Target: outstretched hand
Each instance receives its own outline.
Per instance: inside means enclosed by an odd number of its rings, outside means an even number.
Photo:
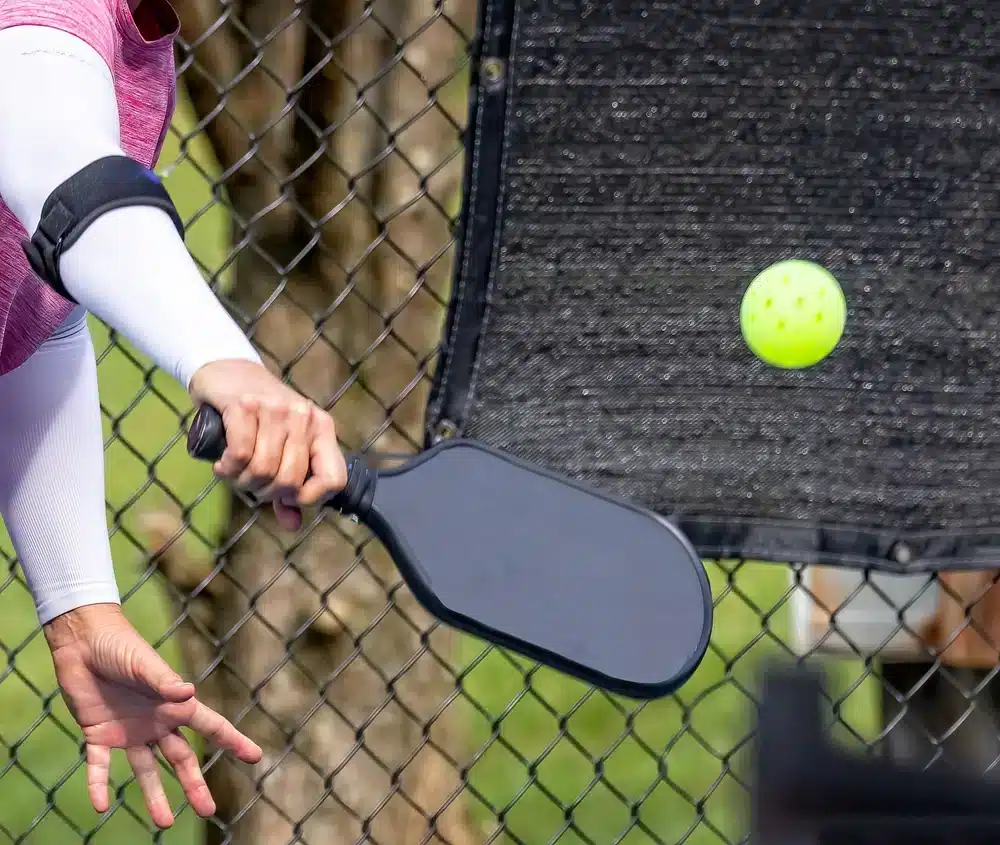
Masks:
[[[161,828],[170,827],[174,819],[161,782],[155,753],[157,748],[173,768],[192,808],[203,818],[215,813],[215,804],[204,779],[197,756],[179,730],[185,726],[249,764],[261,760],[261,749],[223,717],[196,699],[194,684],[184,682],[126,620],[117,604],[98,604],[78,608],[47,623],[44,633],[51,649],[56,676],[69,709],[81,727],[87,744],[87,779],[91,803],[98,812],[106,812],[110,805],[108,783],[112,748],[124,748],[154,824]]]

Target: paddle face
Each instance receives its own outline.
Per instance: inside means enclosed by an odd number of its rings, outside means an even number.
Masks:
[[[442,621],[607,689],[642,699],[665,695],[684,682],[698,665],[708,645],[712,615],[711,591],[700,559],[680,532],[660,517],[597,493],[472,441],[456,440],[439,444],[399,468],[380,471],[367,523],[389,549],[416,597]]]

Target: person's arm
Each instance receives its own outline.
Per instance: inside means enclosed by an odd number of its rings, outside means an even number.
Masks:
[[[0,380],[0,509],[16,547],[42,623],[82,605],[119,602],[108,546],[104,508],[103,444],[93,352],[82,306],[62,329],[71,333],[49,339],[25,364]],[[196,370],[217,359],[259,360],[253,347],[213,297],[165,212],[147,206],[115,210],[95,222],[66,254],[61,266],[67,286],[80,303],[114,325],[187,387]],[[0,29],[0,195],[29,232],[37,225],[43,203],[54,188],[84,166],[107,155],[121,154],[116,96],[110,70],[98,53],[83,40],[56,29],[32,26]]]
[[[174,818],[164,794],[151,744],[156,744],[175,769],[195,812],[207,817],[216,810],[194,753],[176,728],[186,725],[251,764],[261,758],[261,749],[218,714],[194,698],[194,691],[138,634],[121,614],[106,525],[102,434],[95,356],[83,308],[77,308],[56,332],[22,366],[0,378],[0,511],[28,579],[63,694],[87,741],[88,787],[93,806],[101,813],[109,809],[108,784],[111,747],[125,747],[155,824],[169,828]]]
[[[223,416],[229,446],[215,472],[254,492],[259,501],[273,500],[282,526],[293,531],[302,523],[298,506],[314,504],[346,484],[346,469],[330,416],[268,373],[247,338],[214,297],[165,211],[150,207],[132,206],[112,211],[98,218],[62,256],[59,270],[66,289],[81,304],[116,329],[187,387],[195,400],[212,404]],[[85,41],[61,29],[16,25],[0,32],[0,195],[28,232],[34,232],[47,197],[70,176],[101,158],[122,154],[117,97],[111,71],[101,55]]]
[[[150,207],[134,206],[111,211],[95,221],[63,256],[60,269],[67,289],[79,303],[124,334],[163,369],[188,388],[195,372],[209,362],[227,359],[260,360],[256,350],[213,295],[165,211]],[[30,234],[37,227],[43,205],[53,190],[84,167],[107,156],[122,155],[117,97],[110,69],[96,50],[75,36],[49,27],[21,26],[0,30],[0,124],[0,195]]]
[[[178,729],[185,725],[250,764],[261,759],[262,750],[217,713],[196,699],[193,685],[182,680],[122,616],[110,557],[104,501],[103,448],[94,354],[81,310],[17,369],[0,377],[0,511],[18,552],[36,603],[63,696],[86,737],[89,797],[97,812],[109,810],[108,784],[111,748],[125,748],[154,822],[164,828],[174,821],[158,773],[157,748],[173,767],[193,808],[204,817],[216,811],[194,752]],[[68,291],[184,383],[197,401],[208,402],[222,412],[230,445],[215,471],[300,505],[342,488],[347,476],[331,417],[269,374],[242,333],[212,296],[165,212],[134,206],[99,218],[63,256],[60,273]],[[30,232],[50,191],[95,159],[121,153],[114,86],[106,63],[86,43],[65,32],[36,27],[3,28],[3,14],[11,9],[0,0],[0,196]],[[65,17],[72,8],[97,15],[112,8],[99,0],[60,0],[59,4],[38,2],[35,12]],[[285,527],[296,528],[301,518],[295,507],[276,508]]]
[[[83,309],[79,307],[25,364],[0,379],[0,512],[20,559],[42,624],[76,607],[96,603],[119,603],[106,524],[103,443],[94,352]]]

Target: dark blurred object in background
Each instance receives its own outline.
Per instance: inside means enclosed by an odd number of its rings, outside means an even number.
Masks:
[[[980,778],[941,767],[926,771],[880,759],[849,755],[826,740],[822,717],[823,678],[814,671],[773,665],[766,670],[761,689],[756,752],[756,778],[752,803],[752,841],[757,845],[859,845],[865,843],[921,845],[976,845],[996,842],[1000,836],[1000,787]]]

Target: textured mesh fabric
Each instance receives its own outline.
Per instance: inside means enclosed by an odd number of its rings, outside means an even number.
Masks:
[[[467,434],[666,513],[681,515],[704,551],[788,553],[771,519],[796,527],[843,526],[839,548],[876,556],[909,532],[942,532],[937,555],[956,555],[950,539],[977,547],[972,556],[996,558],[991,527],[1000,525],[1000,271],[998,265],[1000,195],[1000,6],[986,0],[752,2],[589,3],[522,1],[514,36],[498,271],[491,286]],[[774,261],[794,256],[820,262],[839,277],[850,305],[846,335],[832,357],[811,370],[783,373],[752,359],[739,334],[739,299],[753,275]],[[809,547],[808,531],[790,545]]]

